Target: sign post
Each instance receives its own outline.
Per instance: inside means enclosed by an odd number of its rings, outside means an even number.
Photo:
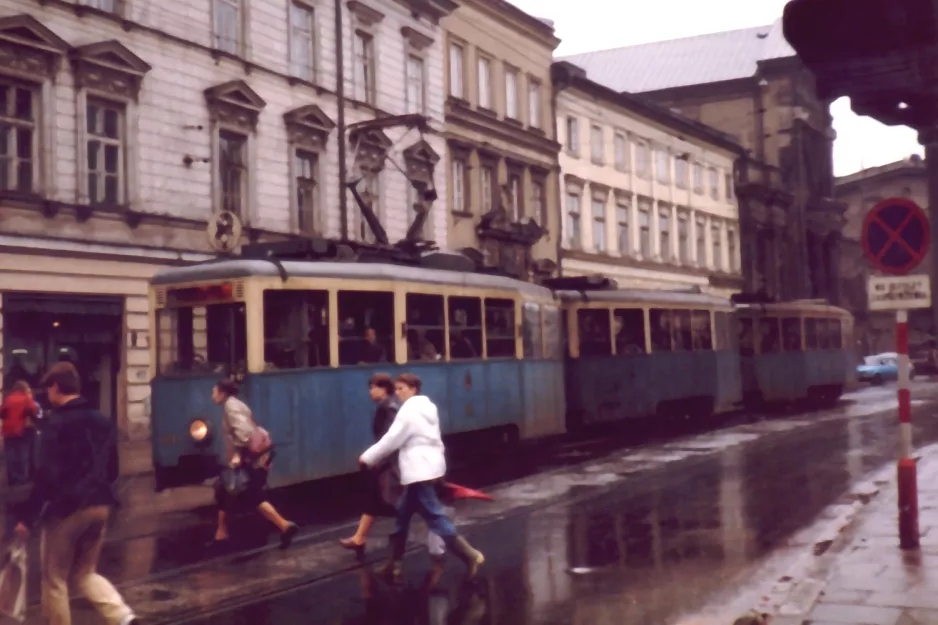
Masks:
[[[876,269],[891,276],[870,276],[868,286],[869,311],[896,310],[896,350],[898,357],[898,411],[900,434],[899,461],[897,466],[900,549],[918,549],[920,540],[918,514],[916,465],[912,455],[910,368],[908,349],[908,309],[927,308],[931,305],[930,281],[928,275],[907,275],[924,260],[930,244],[928,217],[917,204],[905,198],[892,198],[881,201],[871,209],[864,220],[862,235],[864,253]]]

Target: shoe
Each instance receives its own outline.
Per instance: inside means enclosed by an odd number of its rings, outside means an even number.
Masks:
[[[403,579],[401,563],[406,546],[406,537],[401,537],[393,535],[390,538],[390,553],[387,561],[382,565],[375,568],[375,574],[394,584],[399,584]]]
[[[462,537],[457,535],[450,540],[449,548],[466,566],[468,575],[470,578],[475,576],[485,560],[484,555],[480,552],[476,550]]]
[[[347,550],[354,551],[357,558],[362,560],[366,549],[367,542],[358,543],[354,542],[353,538],[345,538],[338,541],[341,546]]]
[[[293,523],[290,523],[287,529],[282,532],[280,539],[280,549],[284,550],[290,547],[299,529],[297,525]]]

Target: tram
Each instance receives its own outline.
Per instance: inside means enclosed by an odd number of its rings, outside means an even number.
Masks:
[[[380,371],[393,375],[409,370],[421,377],[426,391],[439,406],[444,436],[484,432],[514,439],[545,437],[565,432],[561,312],[550,289],[506,277],[386,263],[233,259],[165,270],[151,280],[152,336],[152,449],[158,489],[202,481],[216,472],[223,445],[220,435],[221,409],[211,402],[211,387],[222,377],[233,373],[241,380],[242,392],[258,419],[270,431],[279,453],[269,481],[275,487],[354,472],[356,457],[370,444],[373,407],[367,393],[369,376]]]

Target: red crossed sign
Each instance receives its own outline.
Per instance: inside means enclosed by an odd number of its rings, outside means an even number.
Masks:
[[[869,261],[882,272],[894,275],[905,275],[914,269],[921,263],[928,251],[930,243],[929,221],[925,211],[914,202],[906,198],[889,198],[878,203],[868,212],[863,223],[862,240],[864,251]]]

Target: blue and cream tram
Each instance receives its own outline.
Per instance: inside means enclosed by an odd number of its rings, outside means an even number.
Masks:
[[[744,400],[748,406],[808,401],[821,407],[835,404],[844,391],[855,384],[855,358],[853,346],[853,318],[848,311],[820,301],[802,300],[790,302],[742,305],[736,313],[739,336],[739,350],[743,373]]]
[[[566,383],[568,429],[625,419],[653,416],[709,415],[733,409],[741,400],[740,367],[732,328],[732,307],[728,300],[698,293],[639,290],[567,290],[557,292],[564,303],[568,349]]]
[[[549,289],[505,277],[389,264],[309,261],[226,260],[162,271],[151,282],[152,344],[152,449],[158,489],[200,481],[216,470],[222,446],[219,433],[220,409],[211,403],[211,387],[222,375],[243,375],[242,392],[261,423],[269,429],[279,449],[270,484],[279,486],[353,472],[357,456],[371,441],[372,408],[366,382],[378,370],[392,375],[409,370],[423,378],[425,391],[438,404],[445,436],[485,431],[529,439],[564,433],[561,313]]]

